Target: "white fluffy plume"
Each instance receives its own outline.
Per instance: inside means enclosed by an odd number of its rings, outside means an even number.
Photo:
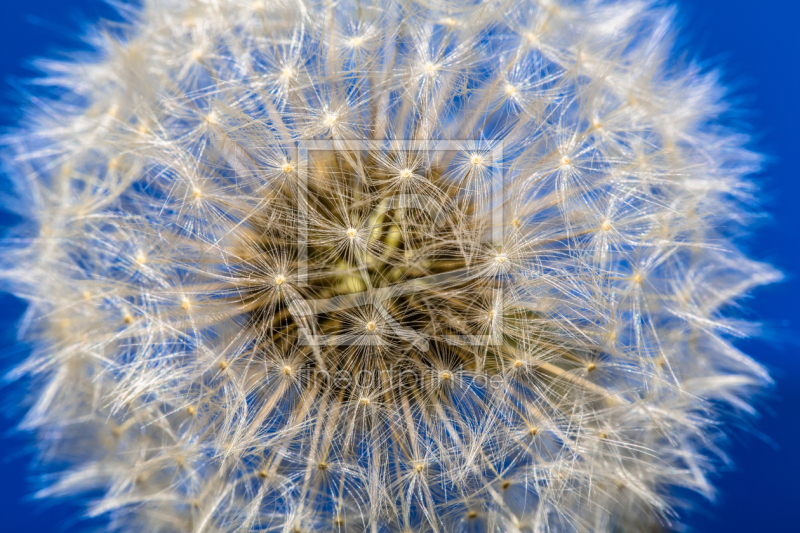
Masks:
[[[30,104],[22,130],[7,137],[6,154],[26,221],[4,244],[2,274],[8,289],[30,302],[23,334],[36,349],[13,375],[30,377],[32,404],[23,425],[38,432],[42,456],[67,466],[41,495],[101,494],[89,508],[120,531],[218,533],[240,531],[499,532],[581,532],[652,531],[673,527],[676,488],[708,494],[722,412],[752,413],[748,398],[770,380],[765,371],[730,343],[746,326],[729,311],[736,299],[779,274],[743,256],[733,241],[747,222],[753,188],[744,178],[759,166],[744,137],[720,126],[723,92],[713,77],[671,58],[670,12],[643,0],[408,0],[146,0],[121,23],[96,34],[93,57],[43,64],[58,97]]]

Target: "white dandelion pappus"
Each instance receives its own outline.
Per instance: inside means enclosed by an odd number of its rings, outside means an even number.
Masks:
[[[40,496],[101,492],[88,512],[109,515],[111,529],[160,532],[307,531],[649,531],[674,527],[677,487],[712,495],[709,480],[722,412],[752,413],[749,397],[770,381],[766,371],[731,344],[744,327],[726,309],[753,287],[779,279],[775,270],[746,258],[733,243],[747,219],[752,186],[743,178],[757,168],[759,158],[742,147],[746,138],[721,126],[722,92],[712,75],[670,62],[670,12],[644,1],[540,0],[478,2],[147,0],[117,31],[98,34],[94,59],[47,63],[47,83],[63,88],[61,97],[28,112],[28,124],[7,139],[6,154],[27,220],[4,246],[3,278],[9,290],[29,301],[25,335],[36,350],[12,375],[31,378],[33,403],[22,426],[38,432],[42,456],[69,465]]]

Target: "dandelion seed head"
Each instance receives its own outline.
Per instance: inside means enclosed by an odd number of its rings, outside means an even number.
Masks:
[[[23,133],[12,135],[3,155],[30,219],[4,247],[0,279],[30,304],[25,338],[37,348],[16,374],[31,376],[35,402],[24,424],[39,433],[43,456],[65,465],[42,495],[102,494],[90,512],[107,515],[111,530],[210,533],[261,531],[479,532],[534,531],[605,533],[675,527],[674,487],[711,495],[710,473],[724,411],[741,409],[770,376],[734,346],[735,302],[752,288],[779,279],[774,269],[746,258],[736,245],[751,210],[747,175],[759,167],[740,134],[724,129],[716,77],[671,61],[669,11],[640,0],[559,0],[411,2],[175,0],[143,3],[94,58],[52,64],[47,83],[60,86],[61,99],[30,101]]]

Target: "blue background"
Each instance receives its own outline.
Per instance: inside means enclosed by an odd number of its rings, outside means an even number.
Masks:
[[[709,67],[720,68],[754,136],[753,147],[770,158],[764,172],[754,177],[762,188],[761,205],[772,216],[753,229],[753,238],[746,244],[751,256],[773,263],[787,274],[786,282],[757,290],[754,298],[745,302],[749,317],[765,324],[765,339],[752,339],[741,343],[743,350],[771,368],[777,386],[759,406],[763,415],[750,431],[733,434],[729,451],[735,465],[715,479],[720,494],[714,504],[695,497],[694,510],[683,517],[686,524],[697,532],[800,531],[797,512],[800,502],[800,308],[800,165],[792,157],[800,156],[800,37],[800,3],[795,0],[679,0],[679,47],[704,60]],[[29,59],[62,50],[83,48],[76,38],[84,24],[102,18],[116,18],[113,10],[99,0],[0,0],[0,130],[14,123],[18,114],[14,80],[30,76]],[[12,409],[20,391],[10,386],[0,390],[0,410],[10,417],[0,416],[0,532],[30,532],[81,531],[93,524],[77,520],[82,502],[69,501],[57,503],[30,500],[36,485],[31,469],[30,437],[12,431],[19,415]],[[0,295],[0,368],[7,368],[25,352],[14,345],[12,326],[24,308],[18,300]],[[14,217],[0,211],[0,227],[14,223]]]

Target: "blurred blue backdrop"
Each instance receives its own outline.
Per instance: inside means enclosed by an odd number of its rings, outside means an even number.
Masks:
[[[681,30],[677,46],[704,60],[709,67],[720,68],[754,137],[753,147],[770,158],[765,170],[755,178],[762,190],[762,208],[772,215],[757,227],[748,245],[751,256],[774,263],[788,275],[785,282],[759,290],[745,305],[750,318],[764,323],[765,338],[742,341],[743,350],[771,368],[777,384],[760,408],[763,415],[750,431],[733,434],[729,451],[735,465],[716,478],[719,496],[713,504],[697,498],[693,510],[683,518],[690,529],[701,532],[799,531],[796,506],[800,500],[800,303],[800,165],[791,157],[800,155],[800,71],[797,67],[800,54],[800,3],[793,0],[677,0]],[[18,79],[31,76],[30,59],[83,47],[77,37],[85,24],[103,18],[116,18],[114,10],[99,0],[0,0],[0,129],[14,123],[17,117]],[[77,520],[81,507],[80,502],[31,502],[36,483],[31,470],[30,437],[13,432],[19,416],[13,414],[13,404],[20,391],[8,387],[0,389],[1,409],[12,417],[0,417],[0,529],[3,533],[84,531],[93,524]],[[24,309],[20,302],[9,296],[0,296],[0,368],[5,369],[26,354],[14,344],[13,325]],[[14,223],[14,217],[0,211],[0,227]]]

